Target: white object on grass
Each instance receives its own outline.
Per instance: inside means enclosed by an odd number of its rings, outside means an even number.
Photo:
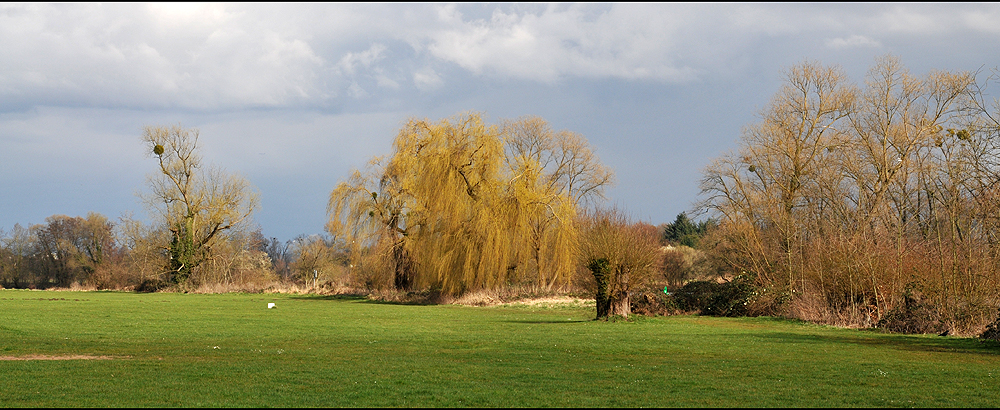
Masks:
[[[268,303],[268,309],[274,308],[276,307],[275,303]]]

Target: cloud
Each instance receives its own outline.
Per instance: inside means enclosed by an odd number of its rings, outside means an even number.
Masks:
[[[439,87],[443,84],[443,81],[439,74],[433,69],[429,67],[425,67],[413,74],[413,81],[416,87],[424,91],[428,91],[433,90]]]
[[[318,69],[325,64],[307,42],[245,21],[246,16],[215,5],[182,5],[162,4],[113,6],[54,4],[5,9],[0,15],[0,39],[5,57],[0,70],[0,88],[10,95],[29,96],[37,104],[148,107],[181,107],[203,109],[224,106],[283,106],[306,100],[322,100],[329,95],[318,80]]]
[[[348,94],[355,98],[361,99],[369,97],[370,95],[365,89],[355,82],[352,82],[347,90]]]
[[[598,147],[602,160],[619,171],[621,185],[611,192],[633,209],[667,221],[697,193],[697,170],[719,150],[732,146],[741,126],[754,120],[750,106],[763,106],[779,84],[781,68],[808,58],[844,65],[849,72],[862,74],[874,55],[884,50],[900,55],[911,70],[974,69],[986,64],[1000,33],[1000,6],[989,4],[504,4],[24,4],[0,4],[0,172],[6,176],[0,190],[0,227],[41,220],[54,213],[84,214],[90,209],[113,216],[126,204],[137,205],[131,193],[152,168],[137,141],[142,125],[181,123],[202,129],[205,158],[232,171],[245,173],[262,191],[264,231],[286,236],[322,230],[327,193],[353,167],[362,166],[370,156],[390,152],[392,139],[405,117],[441,118],[463,110],[480,110],[501,118],[537,113],[557,127],[583,133]],[[685,176],[664,179],[662,189],[649,190],[649,175]]]
[[[333,107],[366,95],[373,101],[382,98],[405,100],[427,91],[447,89],[454,70],[501,81],[513,79],[550,85],[576,79],[637,81],[676,84],[699,82],[741,68],[749,50],[783,39],[789,44],[801,38],[823,38],[828,49],[857,50],[874,47],[895,48],[913,34],[933,35],[946,42],[970,34],[994,36],[1000,33],[1000,7],[995,5],[761,4],[522,4],[504,5],[482,4],[160,4],[0,4],[0,75],[0,111],[23,110],[37,105],[145,109],[235,110],[247,108]]]
[[[338,68],[348,75],[354,75],[357,68],[370,68],[376,62],[384,58],[383,54],[386,49],[385,46],[379,43],[375,43],[368,49],[359,53],[355,53],[349,52],[340,59],[337,65]]]
[[[476,74],[498,75],[550,83],[565,77],[644,79],[673,82],[692,80],[694,70],[677,62],[672,56],[679,39],[675,31],[678,22],[663,7],[642,5],[616,6],[607,9],[590,5],[571,5],[567,7],[550,6],[541,10],[495,9],[488,19],[465,19],[454,6],[441,6],[438,16],[445,28],[428,34],[428,49],[435,57],[454,63]]]
[[[846,38],[835,38],[826,40],[826,46],[833,49],[841,49],[863,47],[877,48],[881,46],[881,43],[868,37],[860,35],[853,35]]]
[[[1000,24],[996,24],[1000,19],[1000,8],[995,4],[990,5],[980,4],[981,9],[975,10],[964,10],[959,12],[960,20],[961,24],[976,31],[993,34],[1000,34]]]

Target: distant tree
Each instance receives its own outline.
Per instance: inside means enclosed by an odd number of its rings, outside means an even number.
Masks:
[[[289,279],[291,272],[289,265],[291,261],[291,256],[289,250],[290,241],[286,242],[280,242],[277,238],[273,237],[263,243],[263,250],[268,256],[272,262],[274,273],[283,279]]]
[[[78,263],[75,246],[76,233],[78,220],[63,215],[56,215],[46,218],[46,225],[33,225],[31,229],[37,239],[35,243],[34,258],[35,271],[40,277],[36,279],[35,285],[44,288],[52,286],[68,286],[77,275]]]
[[[295,278],[307,284],[311,284],[335,281],[346,282],[347,267],[349,263],[348,256],[341,245],[333,238],[324,237],[319,235],[300,235],[289,242],[287,251],[290,262],[288,269]]]
[[[162,278],[165,268],[169,268],[169,256],[168,249],[163,245],[170,242],[171,233],[162,225],[145,224],[141,221],[133,218],[129,213],[120,218],[115,228],[116,242],[122,249],[121,265],[132,279],[132,285],[141,285],[145,282],[147,290],[153,290],[163,285]]]
[[[20,265],[23,265],[22,260],[24,258],[17,254],[11,245],[13,233],[8,234],[0,230],[0,287],[11,288],[20,288]],[[15,224],[14,230],[23,229],[19,224]]]
[[[152,190],[143,196],[144,201],[159,217],[171,234],[170,243],[163,246],[170,254],[169,265],[172,282],[183,283],[189,279],[194,269],[211,256],[213,246],[227,230],[246,229],[246,223],[258,202],[258,197],[247,180],[237,174],[230,175],[217,168],[204,169],[198,150],[198,129],[186,129],[179,126],[157,126],[144,127],[142,140],[146,145],[149,153],[158,160],[159,172],[150,175],[147,182]]]
[[[86,218],[55,215],[46,218],[46,224],[32,226],[34,242],[33,259],[33,269],[38,276],[33,281],[35,286],[43,287],[58,286],[66,287],[75,282],[82,283],[93,283],[94,274],[105,265],[110,255],[116,252],[112,224],[102,215],[91,212]]]
[[[30,230],[16,223],[11,231],[0,236],[0,286],[8,288],[24,288],[29,286],[29,266],[33,244],[35,240]]]
[[[697,249],[701,237],[705,235],[716,223],[714,220],[710,219],[700,222],[694,222],[689,219],[685,212],[679,213],[673,223],[662,225],[662,238],[663,242],[675,245],[682,245]]]

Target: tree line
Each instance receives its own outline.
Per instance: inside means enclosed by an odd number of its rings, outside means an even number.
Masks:
[[[985,88],[989,81],[977,81],[977,73],[937,71],[919,77],[908,72],[897,57],[887,56],[876,60],[861,86],[849,82],[841,68],[806,62],[788,69],[783,86],[760,114],[759,121],[744,128],[738,150],[718,158],[704,171],[702,208],[720,219],[709,252],[733,274],[749,277],[761,289],[754,306],[762,313],[787,315],[813,321],[865,327],[887,327],[907,331],[948,331],[969,332],[992,320],[997,312],[1000,259],[997,234],[1000,221],[1000,139],[999,106],[986,100]]]
[[[475,111],[436,121],[413,118],[400,128],[388,155],[373,157],[364,169],[352,171],[329,195],[326,233],[284,242],[264,237],[251,220],[259,196],[245,178],[205,164],[198,152],[199,131],[178,126],[145,127],[141,137],[155,165],[141,198],[154,221],[148,225],[126,215],[114,222],[93,212],[85,217],[52,216],[43,224],[0,233],[0,285],[7,287],[66,287],[75,284],[114,289],[255,290],[284,285],[324,287],[331,291],[419,293],[453,296],[514,289],[534,293],[576,292],[596,295],[598,316],[628,315],[639,298],[663,312],[675,308],[730,315],[761,314],[789,316],[817,322],[915,332],[974,332],[996,317],[1000,261],[997,233],[1000,222],[1000,106],[987,101],[986,87],[994,78],[978,81],[978,73],[936,71],[921,77],[910,74],[896,57],[878,58],[861,86],[850,82],[841,68],[806,61],[788,69],[784,84],[754,123],[744,127],[737,150],[723,155],[703,170],[702,199],[694,209],[712,217],[697,223],[682,212],[673,223],[655,226],[631,220],[624,210],[603,207],[604,193],[615,177],[583,136],[567,130],[554,131],[544,119],[530,116],[490,123]]]
[[[46,218],[45,223],[24,227],[18,224],[8,232],[0,230],[0,286],[8,288],[63,288],[72,287],[150,291],[166,289],[214,291],[245,290],[258,291],[277,282],[302,282],[315,271],[324,271],[324,279],[335,272],[331,267],[344,258],[322,238],[301,236],[283,243],[274,238],[266,239],[250,218],[258,203],[258,194],[244,177],[204,164],[199,152],[199,131],[176,126],[145,126],[141,138],[156,164],[156,170],[147,176],[147,189],[139,197],[150,212],[151,224],[126,215],[114,220],[93,212],[84,217],[56,215]]]
[[[571,131],[555,131],[540,117],[527,117],[488,124],[479,113],[468,113],[435,122],[412,118],[397,134],[391,155],[373,158],[364,171],[355,171],[331,192],[325,236],[299,237],[286,243],[264,237],[251,220],[259,195],[244,177],[207,165],[199,154],[199,130],[175,126],[145,126],[141,138],[157,169],[149,174],[140,199],[151,214],[150,225],[127,215],[114,221],[93,212],[85,218],[55,215],[38,225],[0,233],[0,286],[22,288],[82,287],[152,291],[163,289],[215,291],[257,290],[280,283],[371,291],[428,292],[453,296],[502,288],[522,288],[549,293],[589,287],[607,290],[605,313],[628,314],[629,292],[657,270],[659,237],[652,225],[632,223],[623,212],[596,208],[614,177],[612,171],[601,163],[585,137]],[[588,261],[580,262],[580,243],[602,243],[586,249]],[[600,270],[584,268],[597,260],[602,261]]]

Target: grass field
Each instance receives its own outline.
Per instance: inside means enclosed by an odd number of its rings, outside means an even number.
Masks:
[[[142,406],[530,406],[939,406],[994,407],[1000,405],[1000,346],[952,337],[893,335],[833,328],[770,318],[717,318],[690,316],[639,318],[630,322],[591,322],[593,310],[578,306],[503,306],[499,307],[429,306],[378,303],[355,298],[259,294],[138,294],[111,292],[59,292],[0,290],[0,357],[0,407]],[[9,360],[16,357],[74,355],[111,357],[87,360]]]

